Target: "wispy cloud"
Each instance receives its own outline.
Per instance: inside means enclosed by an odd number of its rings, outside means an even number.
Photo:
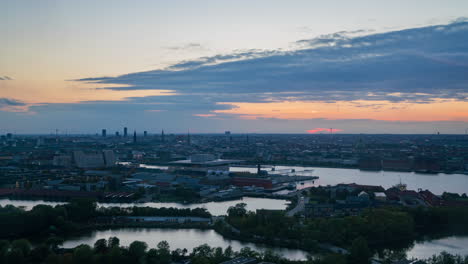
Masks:
[[[21,101],[15,99],[9,98],[0,98],[0,111],[11,112],[27,112],[28,110],[28,105],[25,103]]]
[[[171,46],[165,47],[166,49],[174,51],[189,50],[206,50],[208,49],[201,44],[199,43],[188,43],[183,45],[177,46]]]
[[[23,106],[26,104],[23,102],[15,99],[7,98],[0,98],[0,106]]]

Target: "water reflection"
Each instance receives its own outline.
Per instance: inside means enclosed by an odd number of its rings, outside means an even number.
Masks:
[[[206,243],[211,247],[220,247],[224,248],[231,246],[233,250],[238,251],[243,247],[249,247],[256,251],[264,251],[267,249],[271,249],[276,253],[281,255],[286,258],[294,260],[306,260],[307,252],[299,250],[275,247],[270,247],[262,244],[246,243],[234,240],[225,239],[213,230],[185,229],[170,229],[148,228],[124,228],[120,229],[115,229],[100,231],[95,231],[90,234],[67,240],[62,247],[69,248],[75,247],[81,244],[87,244],[92,246],[98,239],[107,239],[113,236],[119,237],[121,245],[127,246],[132,242],[137,240],[146,242],[150,248],[155,247],[160,241],[165,240],[168,242],[172,250],[178,248],[186,248],[190,253],[193,248]]]
[[[406,252],[408,258],[426,259],[430,257],[435,254],[438,254],[444,251],[454,255],[459,255],[463,256],[468,255],[468,236],[452,236],[448,237],[420,242],[415,242],[414,246]]]

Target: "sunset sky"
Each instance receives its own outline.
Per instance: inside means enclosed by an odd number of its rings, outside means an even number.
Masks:
[[[126,126],[133,130],[157,133],[162,129],[171,133],[208,133],[229,130],[235,133],[328,133],[331,127],[335,133],[464,133],[468,126],[468,0],[378,1],[374,0],[340,1],[218,1],[34,1],[0,0],[0,133],[49,133],[58,129],[63,133],[97,133],[104,127],[112,134]]]

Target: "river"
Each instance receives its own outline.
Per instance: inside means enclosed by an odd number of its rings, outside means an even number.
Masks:
[[[435,194],[441,194],[444,192],[452,192],[461,194],[467,192],[468,180],[468,175],[458,174],[446,174],[442,173],[434,174],[428,174],[409,172],[377,171],[365,171],[357,169],[337,168],[306,167],[292,166],[275,166],[275,170],[288,170],[295,169],[296,171],[313,170],[313,175],[320,177],[316,181],[306,181],[303,185],[298,185],[298,189],[313,186],[318,186],[335,185],[341,183],[354,183],[366,185],[380,185],[387,189],[400,182],[407,184],[408,189],[417,190],[420,188],[424,190],[429,190]],[[258,170],[253,167],[231,167],[230,171],[244,171],[255,172]],[[263,170],[271,171],[271,168],[266,168]]]
[[[276,253],[293,260],[306,260],[307,252],[301,250],[275,247],[271,247],[263,244],[247,243],[234,240],[225,239],[213,230],[185,229],[171,229],[149,228],[122,228],[120,229],[113,229],[98,231],[94,231],[86,235],[67,240],[62,246],[66,248],[70,248],[75,247],[81,244],[87,244],[92,246],[98,239],[107,239],[112,236],[119,237],[121,245],[127,246],[132,242],[137,240],[146,242],[150,248],[155,248],[158,243],[164,240],[168,242],[172,249],[183,248],[187,249],[189,253],[196,247],[206,243],[211,247],[220,247],[224,248],[231,246],[233,250],[238,251],[244,247],[249,247],[256,251],[262,252],[267,249],[271,249]]]
[[[212,202],[197,204],[164,203],[155,202],[139,203],[98,203],[98,206],[111,207],[115,206],[124,207],[140,206],[142,207],[147,206],[155,208],[167,207],[182,208],[198,208],[196,207],[205,208],[213,215],[225,215],[229,207],[237,204],[238,203],[247,203],[247,210],[252,211],[256,211],[257,209],[261,209],[284,210],[289,202],[290,201],[285,200],[261,198],[245,197],[244,198],[235,200],[216,202]],[[25,210],[29,210],[36,205],[43,204],[54,206],[58,204],[63,204],[63,202],[57,202],[38,200],[20,200],[0,199],[0,205],[3,206],[10,204],[17,206],[22,206]]]

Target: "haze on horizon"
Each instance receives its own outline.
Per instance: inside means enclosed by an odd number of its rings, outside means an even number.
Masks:
[[[327,1],[189,1],[65,1],[4,1],[0,13],[0,133],[49,133],[57,129],[71,133],[95,133],[105,127],[110,134],[125,126],[138,131],[155,131],[205,133],[229,131],[237,133],[319,133],[333,127],[336,133],[439,133],[464,134],[468,125],[468,1]]]

